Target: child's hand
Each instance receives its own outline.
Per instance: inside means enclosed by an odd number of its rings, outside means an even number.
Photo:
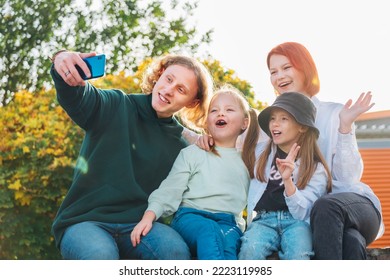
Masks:
[[[152,224],[156,217],[154,212],[150,211],[146,211],[142,219],[134,228],[130,235],[132,245],[135,247],[139,244],[141,239],[141,235],[146,236],[152,228]]]
[[[291,175],[294,170],[295,166],[295,160],[297,156],[298,152],[300,148],[301,147],[294,143],[285,159],[282,159],[276,158],[276,164],[283,181],[290,179],[291,179]]]
[[[210,151],[210,148],[214,145],[214,141],[211,135],[202,135],[201,137],[200,135],[195,144],[200,148],[207,151]]]

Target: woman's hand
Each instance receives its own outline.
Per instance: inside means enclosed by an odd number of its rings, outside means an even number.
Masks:
[[[348,100],[342,109],[339,114],[340,124],[339,128],[339,132],[345,134],[351,132],[353,122],[362,114],[366,112],[372,108],[376,103],[371,103],[372,95],[370,91],[366,93],[362,93],[359,97],[357,101],[352,105],[352,100],[350,99]]]
[[[78,65],[88,78],[91,74],[87,64],[82,60],[88,57],[95,56],[96,52],[85,53],[81,53],[64,51],[59,53],[55,55],[54,60],[53,58],[54,67],[57,72],[68,85],[73,86],[85,86],[85,82],[79,74],[75,66]]]
[[[211,135],[200,135],[195,143],[198,147],[204,150],[209,151],[210,151],[210,148],[214,145],[214,141]]]

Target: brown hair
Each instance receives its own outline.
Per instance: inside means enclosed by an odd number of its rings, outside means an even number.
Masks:
[[[272,55],[282,55],[288,58],[294,68],[303,73],[305,79],[304,83],[305,87],[305,91],[311,96],[315,95],[319,92],[320,88],[320,82],[317,69],[314,61],[311,55],[307,49],[302,45],[298,43],[294,42],[285,42],[274,47],[268,54],[267,58],[267,62],[268,70],[270,67],[270,59]]]
[[[328,178],[327,187],[327,191],[331,192],[331,175],[330,170],[320,150],[317,142],[318,136],[318,132],[316,128],[306,125],[302,125],[306,130],[302,133],[300,135],[296,143],[301,147],[296,158],[300,158],[300,164],[298,172],[298,181],[296,184],[299,189],[304,189],[313,175],[319,162],[324,166]],[[248,134],[245,140],[243,150],[243,159],[248,169],[251,179],[255,178],[262,182],[268,182],[265,174],[266,166],[268,162],[269,155],[271,154],[273,143],[272,139],[268,140],[268,144],[257,160],[256,159],[255,151],[259,134],[259,130],[250,135]]]
[[[326,171],[328,177],[327,186],[327,192],[331,192],[331,174],[326,162],[321,152],[317,143],[317,132],[312,128],[307,126],[303,126],[307,128],[306,132],[302,133],[301,134],[297,142],[297,144],[301,147],[296,158],[300,158],[300,164],[298,172],[298,180],[296,184],[298,189],[304,189],[310,180],[314,173],[317,167],[318,163],[322,163]],[[272,139],[270,139],[268,144],[266,148],[260,156],[257,161],[255,173],[256,179],[262,182],[266,182],[265,171],[268,158],[271,153],[272,145]],[[254,166],[251,168],[254,169]]]
[[[182,123],[188,127],[195,130],[200,130],[204,125],[208,104],[213,91],[213,80],[211,74],[204,65],[194,58],[182,55],[176,55],[171,54],[158,58],[152,62],[147,70],[144,74],[142,84],[141,82],[141,87],[144,93],[149,94],[152,92],[155,84],[160,77],[164,69],[166,69],[170,66],[175,65],[183,66],[193,71],[197,79],[198,90],[196,98],[199,99],[199,103],[195,107],[189,108],[184,107],[179,113],[179,117]]]

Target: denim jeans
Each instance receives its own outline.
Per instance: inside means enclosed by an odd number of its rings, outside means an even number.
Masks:
[[[188,247],[180,235],[168,226],[157,222],[153,223],[153,227],[147,235],[142,237],[139,245],[133,247],[130,240],[130,234],[137,223],[127,224],[118,224],[95,222],[89,221],[76,224],[69,227],[65,232],[60,245],[61,253],[64,259],[106,260],[127,259],[162,260],[190,259],[190,255]]]
[[[237,259],[237,254],[240,247],[240,239],[242,235],[242,231],[237,227],[235,219],[232,214],[218,213],[214,213],[193,209],[194,208],[181,207],[176,213],[171,225],[183,238],[189,246],[192,256],[202,260],[232,260]]]
[[[366,246],[373,242],[378,232],[380,224],[380,214],[371,201],[367,198],[354,193],[336,193],[325,195],[316,201],[311,212],[311,225],[313,232],[313,245],[315,254],[314,259],[327,260],[356,260],[367,259]]]
[[[288,211],[261,211],[256,216],[245,232],[241,239],[242,243],[239,255],[239,260],[264,260],[274,252],[278,252],[280,260],[309,260],[313,254],[312,245],[312,239],[310,225],[304,221],[294,219]]]

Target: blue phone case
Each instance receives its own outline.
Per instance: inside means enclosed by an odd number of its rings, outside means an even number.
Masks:
[[[76,67],[81,77],[85,80],[96,78],[104,76],[105,72],[105,69],[106,59],[104,54],[100,54],[92,57],[90,57],[83,59],[84,61],[87,65],[91,73],[91,77],[89,78],[87,77],[78,65],[76,65]]]

